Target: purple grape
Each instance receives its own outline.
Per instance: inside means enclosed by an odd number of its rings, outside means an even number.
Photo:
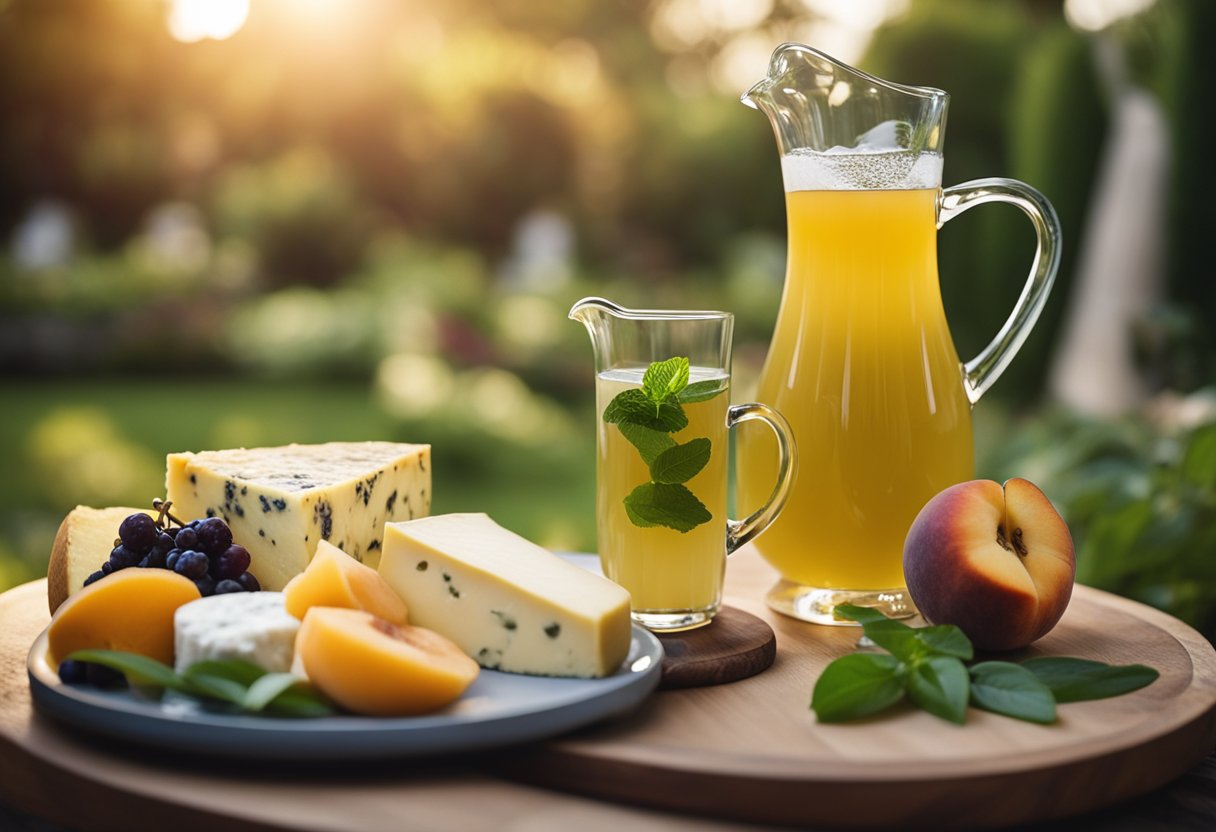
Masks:
[[[87,680],[87,667],[85,663],[75,660],[65,660],[60,663],[58,670],[58,675],[63,684],[74,685],[84,684]]]
[[[194,529],[188,527],[178,530],[175,540],[175,547],[183,550],[192,549],[197,549],[199,545],[198,535]]]
[[[150,553],[140,562],[140,566],[146,568],[165,568],[166,564],[166,554],[159,549],[159,547],[154,547]]]
[[[213,517],[205,520],[198,526],[197,532],[199,547],[209,554],[217,555],[227,549],[232,543],[232,533],[226,523],[218,517]]]
[[[247,571],[237,577],[235,580],[245,591],[252,592],[256,592],[261,590],[260,584],[256,577],[251,573]]]
[[[165,532],[161,532],[152,548],[152,552],[159,552],[163,558],[171,550],[177,547],[173,536]]]
[[[107,563],[103,565],[103,570],[99,570],[92,573],[84,579],[83,586],[87,586],[97,581],[106,576],[107,572],[104,571],[104,566],[108,565],[108,560]]]
[[[166,568],[176,570],[176,564],[182,553],[180,549],[172,549],[167,553],[165,563]]]
[[[209,560],[204,553],[193,550],[182,551],[172,569],[177,573],[194,580],[201,578],[208,573]]]
[[[196,578],[194,582],[199,591],[201,596],[206,597],[215,594],[216,582],[209,575],[205,574],[202,577]]]
[[[88,683],[100,688],[117,688],[126,684],[125,676],[121,672],[100,664],[86,663],[86,676]]]
[[[113,570],[113,566],[108,559],[101,565],[100,572],[104,575],[109,575]]]
[[[131,515],[122,521],[118,529],[119,538],[128,549],[143,554],[150,550],[160,533],[153,518],[146,514],[140,513]]]
[[[238,592],[244,592],[245,590],[243,586],[235,580],[228,579],[224,579],[216,583],[214,591],[216,595]]]
[[[112,549],[109,559],[113,569],[117,571],[126,568],[136,566],[142,558],[142,554],[131,550],[124,544],[120,544]]]
[[[233,544],[213,560],[211,566],[211,572],[217,579],[235,579],[247,570],[251,561],[250,555],[246,548],[238,544]]]

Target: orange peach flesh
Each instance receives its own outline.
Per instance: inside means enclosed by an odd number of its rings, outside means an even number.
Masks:
[[[305,571],[294,578],[283,588],[286,611],[302,620],[310,607],[335,607],[365,610],[382,619],[399,624],[407,623],[407,609],[403,600],[376,571],[348,556],[341,550],[325,541],[320,541],[313,557]]]
[[[177,608],[200,597],[199,590],[191,580],[166,570],[131,568],[111,574],[84,588],[60,605],[48,629],[48,661],[54,667],[74,651],[85,649],[108,649],[139,653],[172,666],[174,658],[174,614]]]
[[[434,632],[423,628],[391,623],[360,610],[314,607],[306,613],[296,640],[296,651],[311,682],[338,704],[356,713],[375,716],[413,715],[437,710],[459,697],[478,675],[479,666],[451,642]]]

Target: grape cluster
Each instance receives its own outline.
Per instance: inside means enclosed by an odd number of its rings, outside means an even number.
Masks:
[[[167,520],[167,512],[162,509],[160,521],[142,513],[130,515],[119,526],[118,539],[106,562],[84,580],[86,586],[116,571],[128,568],[162,568],[169,569],[193,581],[202,596],[260,590],[260,583],[248,570],[251,559],[246,547],[234,542],[229,526],[220,517],[197,519],[175,527]]]

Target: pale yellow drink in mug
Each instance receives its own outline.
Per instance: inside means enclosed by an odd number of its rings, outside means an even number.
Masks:
[[[640,484],[651,480],[648,466],[617,425],[604,423],[603,411],[616,396],[629,388],[641,388],[645,368],[608,370],[596,376],[597,424],[597,535],[601,564],[606,576],[630,590],[633,610],[658,613],[680,610],[715,611],[720,603],[725,565],[724,542],[727,496],[727,410],[729,403],[729,379],[721,370],[691,367],[690,383],[712,380],[721,382],[721,391],[710,400],[682,405],[690,423],[671,438],[680,444],[702,436],[711,440],[710,460],[700,472],[684,483],[709,511],[713,519],[687,532],[661,527],[638,527],[627,516],[623,499]],[[772,475],[766,487],[770,493],[777,476],[777,454],[775,439],[771,451],[774,455]]]

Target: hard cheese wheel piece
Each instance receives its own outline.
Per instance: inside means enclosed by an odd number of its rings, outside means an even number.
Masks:
[[[130,507],[114,507],[98,509],[82,506],[78,506],[70,512],[61,524],[54,541],[48,566],[48,603],[52,615],[68,597],[81,590],[85,579],[100,568],[108,558],[117,538],[119,525],[129,516],[138,513],[153,513]]]
[[[434,630],[451,639],[484,667],[514,672],[555,676],[600,677],[614,673],[629,651],[631,633],[629,593],[615,583],[573,565],[495,523],[485,514],[451,514],[386,525],[380,572],[408,606],[412,623]]]
[[[184,520],[217,515],[230,525],[235,541],[247,547],[253,560],[249,568],[265,590],[280,590],[307,566],[320,540],[330,541],[352,557],[375,568],[379,561],[384,522],[424,516],[429,512],[431,488],[430,446],[380,442],[359,442],[170,454],[168,458],[167,491],[176,515]]]

